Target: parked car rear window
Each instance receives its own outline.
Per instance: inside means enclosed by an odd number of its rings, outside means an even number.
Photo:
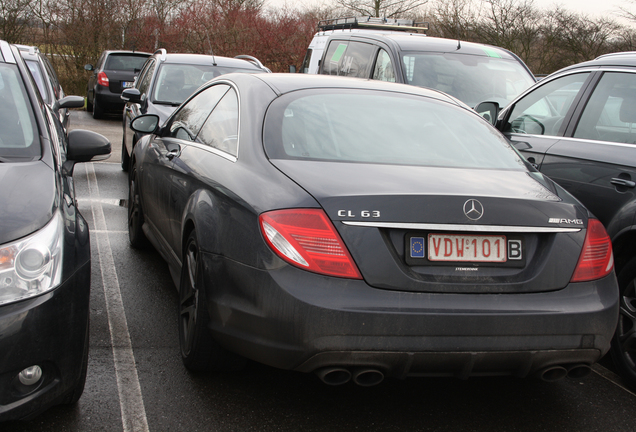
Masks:
[[[147,59],[147,56],[142,56],[131,54],[112,54],[108,56],[104,69],[107,70],[124,70],[129,71],[140,70]]]
[[[23,83],[16,65],[0,64],[0,125],[0,158],[33,158],[41,154],[35,118]]]
[[[445,53],[411,52],[403,53],[402,60],[406,77],[406,83],[423,87],[433,88],[449,94],[474,107],[482,101],[494,101],[504,107],[523,91],[534,83],[530,75],[518,61],[499,58],[494,50],[491,56],[477,56],[461,54]]]
[[[525,169],[520,157],[501,135],[475,114],[466,109],[433,99],[396,93],[367,91],[330,91],[299,92],[283,96],[273,103],[268,112],[265,123],[264,138],[266,152],[271,159],[326,160],[332,161],[474,168],[503,169]]]

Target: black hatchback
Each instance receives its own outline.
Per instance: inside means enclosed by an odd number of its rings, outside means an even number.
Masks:
[[[636,387],[636,142],[636,51],[602,56],[594,60],[567,67],[545,78],[523,94],[500,112],[497,103],[481,103],[476,109],[483,115],[489,116],[499,129],[505,133],[512,143],[535,167],[574,195],[605,225],[613,243],[616,269],[621,292],[621,314],[611,351],[618,370],[632,387]]]
[[[0,176],[5,186],[0,191],[0,421],[25,418],[34,415],[55,404],[76,402],[82,394],[87,372],[89,307],[91,266],[88,225],[76,208],[72,177],[74,163],[107,158],[110,153],[110,142],[104,137],[91,131],[75,130],[67,134],[53,109],[44,103],[28,68],[16,47],[0,40],[0,123]],[[76,98],[58,101],[61,108],[73,107]]]
[[[123,89],[133,87],[136,77],[150,53],[127,51],[104,51],[95,66],[91,64],[85,65],[85,69],[92,72],[87,83],[86,100],[87,111],[92,111],[94,118],[98,119],[103,117],[108,112],[120,112],[124,105],[120,97]]]

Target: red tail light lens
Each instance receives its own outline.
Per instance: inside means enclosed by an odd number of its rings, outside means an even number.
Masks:
[[[362,279],[358,269],[339,235],[325,213],[320,209],[292,209],[288,210],[280,210],[264,213],[259,218],[260,226],[267,243],[280,257],[291,264],[306,270],[326,275],[348,278]]]
[[[98,73],[97,79],[97,83],[100,85],[107,87],[109,86],[109,79],[106,74],[106,73],[102,71]]]
[[[601,222],[596,219],[589,219],[587,231],[582,251],[576,268],[571,280],[571,282],[580,282],[593,280],[601,278],[609,274],[612,270],[614,265],[611,240]]]

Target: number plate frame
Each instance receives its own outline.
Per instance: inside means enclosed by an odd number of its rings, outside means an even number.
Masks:
[[[521,235],[516,234],[486,233],[429,232],[414,232],[405,234],[405,261],[407,265],[414,266],[463,266],[506,267],[521,268],[526,266],[526,245],[528,239]],[[456,240],[464,239],[464,245],[467,239],[483,239],[498,240],[505,239],[506,261],[471,260],[465,258],[456,260],[446,259],[435,259],[435,255],[443,254],[449,251],[444,251],[444,238],[449,239],[455,245]],[[438,239],[438,251],[431,254],[430,248],[435,246],[430,239]],[[412,254],[412,244],[414,249]]]

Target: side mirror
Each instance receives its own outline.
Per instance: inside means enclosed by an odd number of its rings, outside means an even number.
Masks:
[[[296,73],[296,69],[295,65],[290,65],[289,68],[289,73]]]
[[[123,90],[120,97],[125,101],[130,102],[136,103],[140,103],[141,101],[141,94],[138,89],[134,88],[129,88]]]
[[[131,128],[135,131],[143,134],[147,134],[152,133],[156,131],[159,125],[160,120],[158,115],[153,114],[144,114],[136,117],[131,123]]]
[[[482,102],[475,107],[475,111],[481,116],[483,117],[493,125],[495,125],[500,111],[499,103],[495,102]]]
[[[53,109],[56,111],[63,108],[83,108],[85,104],[84,97],[80,96],[69,95],[55,102]]]
[[[67,159],[76,162],[86,162],[90,161],[103,160],[108,158],[111,152],[111,145],[109,140],[102,135],[91,131],[78,129],[68,132],[68,138]]]
[[[85,70],[88,71],[93,71],[94,69],[93,65],[91,64],[86,64],[84,67]]]

